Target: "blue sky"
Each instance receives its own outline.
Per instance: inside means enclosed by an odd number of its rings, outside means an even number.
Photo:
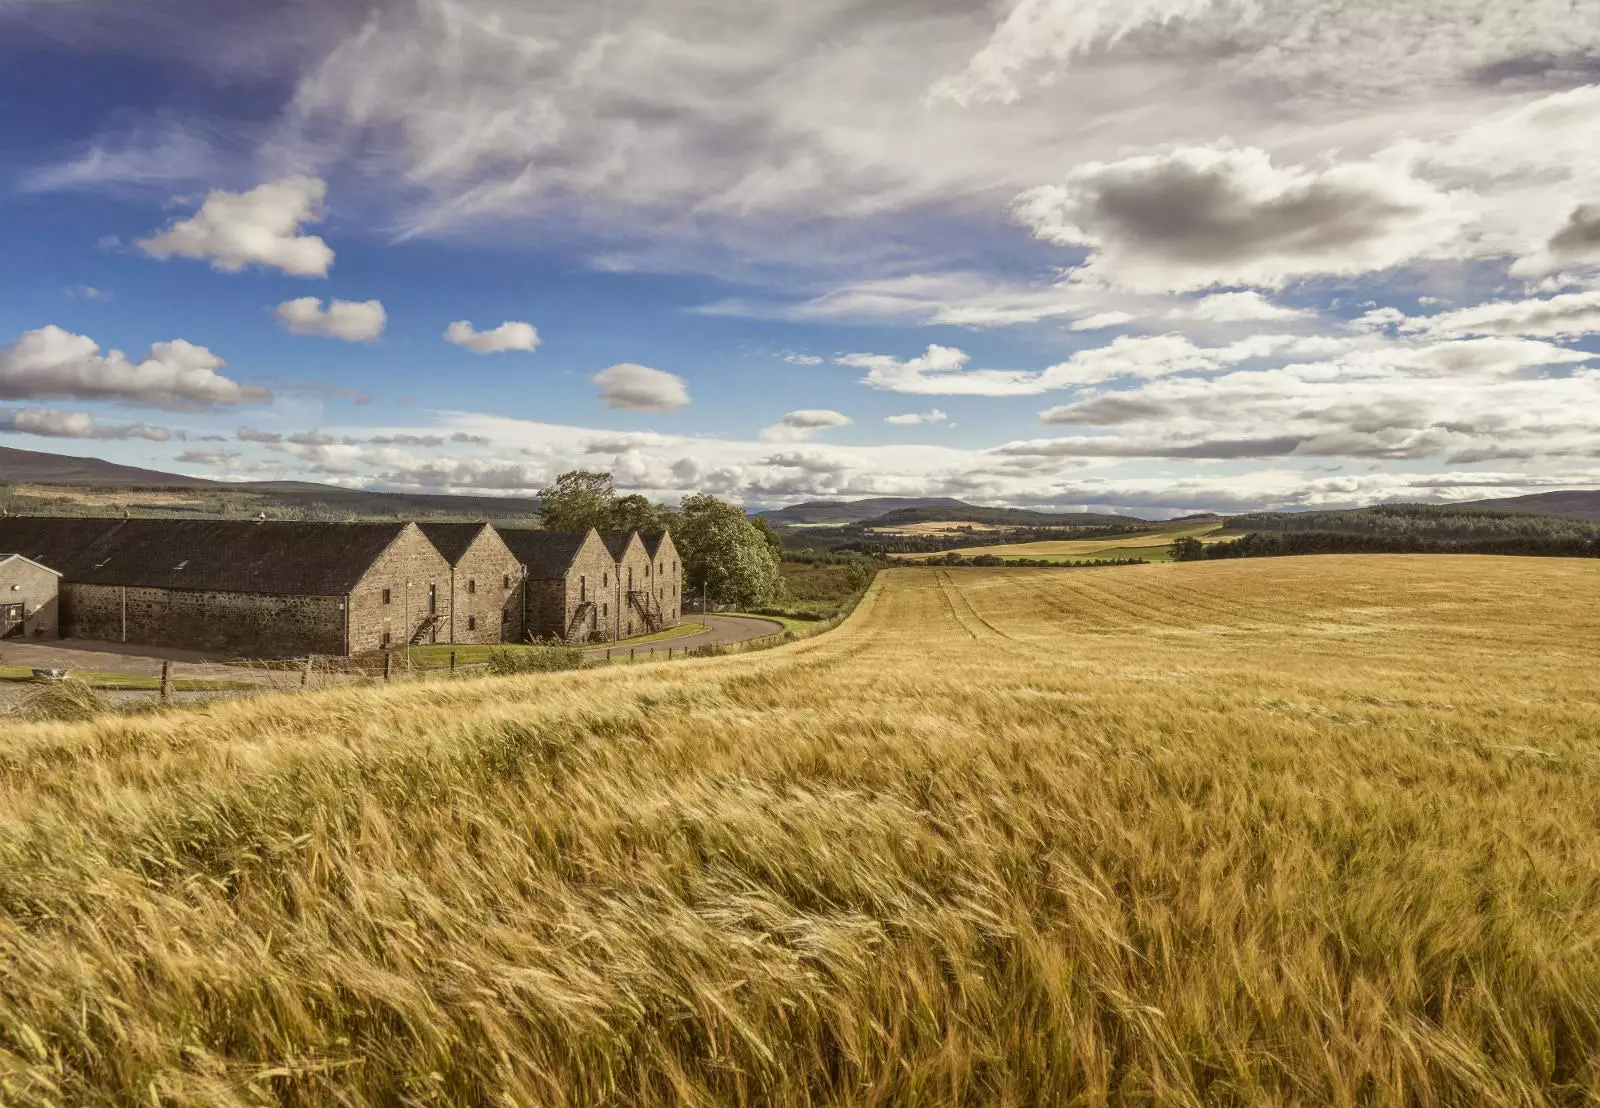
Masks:
[[[527,494],[573,465],[613,470],[621,486],[669,500],[699,490],[762,506],[825,497],[950,494],[983,502],[1154,513],[1455,499],[1600,485],[1600,83],[1600,0],[1465,1],[1416,9],[1373,0],[1005,0],[940,4],[822,0],[803,6],[708,0],[517,4],[502,0],[397,0],[383,4],[0,0],[0,442],[225,479],[300,478],[360,487]]]

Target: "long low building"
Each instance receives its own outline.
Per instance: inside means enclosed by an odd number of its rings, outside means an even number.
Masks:
[[[573,642],[607,641],[675,625],[680,613],[681,572],[669,535],[498,530],[486,523],[336,523],[273,521],[0,517],[0,548],[59,576],[58,595],[46,618],[37,614],[25,633],[192,649],[239,657],[291,657],[309,654],[351,655],[421,643],[483,644],[553,638]]]

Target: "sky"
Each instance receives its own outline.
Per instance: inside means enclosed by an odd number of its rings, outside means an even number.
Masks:
[[[382,0],[0,0],[0,445],[81,455],[222,480],[298,479],[377,489],[530,496],[567,468],[609,469],[620,488],[667,501],[707,491],[752,507],[871,496],[954,496],[983,503],[1145,515],[1459,501],[1600,483],[1600,0],[807,0]]]

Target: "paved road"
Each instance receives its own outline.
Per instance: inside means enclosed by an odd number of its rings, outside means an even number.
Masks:
[[[586,657],[605,659],[609,648],[612,660],[627,659],[631,648],[634,658],[646,658],[654,653],[678,655],[698,647],[738,643],[782,633],[783,625],[776,621],[750,617],[691,613],[686,613],[683,621],[706,624],[706,630],[690,635],[632,647],[597,648],[586,652]]]
[[[159,676],[163,660],[171,660],[174,678],[246,681],[268,681],[270,676],[259,667],[231,666],[209,661],[204,653],[140,645],[98,642],[83,640],[33,640],[7,639],[0,642],[0,665],[66,669],[146,676]]]

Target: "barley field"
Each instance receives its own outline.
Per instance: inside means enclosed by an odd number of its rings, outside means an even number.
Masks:
[[[1083,570],[888,570],[839,631],[767,653],[571,673],[269,697],[153,716],[9,727],[0,736],[0,1103],[11,1105],[1247,1105],[1595,1105],[1600,1090],[1600,563],[1582,560],[1383,556],[1286,558]]]

